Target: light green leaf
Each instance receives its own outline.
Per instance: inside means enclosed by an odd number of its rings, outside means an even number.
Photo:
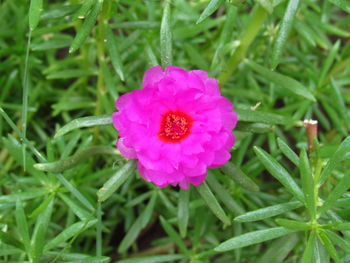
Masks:
[[[209,4],[207,6],[203,12],[201,14],[196,23],[197,24],[198,24],[204,20],[217,10],[224,2],[226,0],[210,0]]]
[[[327,0],[330,2],[347,12],[350,13],[350,3],[346,0]]]
[[[201,196],[215,216],[221,220],[225,225],[231,225],[230,219],[229,219],[221,206],[205,182],[202,183],[202,184],[196,187],[196,188]]]
[[[240,169],[233,164],[232,162],[228,162],[220,168],[223,172],[225,174],[231,177],[235,182],[248,190],[253,191],[259,191],[259,186],[249,177]]]
[[[279,225],[292,230],[301,231],[306,231],[311,229],[311,225],[309,223],[286,219],[278,218],[277,220],[276,218],[276,223]]]
[[[215,251],[219,252],[223,252],[252,245],[255,244],[264,242],[273,239],[286,235],[295,231],[288,229],[287,229],[283,227],[274,227],[276,228],[272,228],[261,230],[255,231],[243,234],[239,236],[234,237],[222,243],[214,249]]]
[[[163,14],[162,19],[160,31],[160,42],[161,62],[163,68],[172,65],[172,35],[170,21],[170,8],[171,0],[166,0],[165,2],[165,6],[163,10]]]
[[[321,241],[325,247],[331,257],[334,261],[336,263],[340,263],[340,260],[337,251],[334,246],[332,242],[329,238],[325,232],[321,231],[319,231],[318,235]]]
[[[136,167],[136,161],[134,160],[130,160],[113,175],[103,186],[97,193],[98,199],[99,202],[103,202],[109,198],[129,177],[135,169]]]
[[[43,0],[32,0],[30,1],[29,16],[29,26],[31,31],[33,31],[37,26],[39,22],[41,11],[42,13],[43,7]]]
[[[17,227],[26,251],[27,255],[31,258],[32,258],[32,248],[30,243],[30,239],[29,232],[28,224],[24,210],[22,202],[19,199],[16,204],[16,209],[15,214]]]
[[[75,37],[69,50],[69,53],[72,53],[79,49],[81,46],[85,41],[90,33],[96,22],[97,17],[100,12],[102,4],[102,0],[98,0],[96,4],[95,4],[90,12],[84,21],[82,26],[81,27],[78,31]]]
[[[315,243],[315,232],[312,231],[309,236],[309,238],[307,242],[307,244],[302,256],[301,263],[314,263],[314,258],[313,254]]]
[[[107,28],[106,36],[107,38],[106,47],[108,52],[111,59],[112,64],[115,71],[119,76],[122,81],[124,81],[124,71],[122,62],[118,49],[117,44],[117,40],[116,42],[115,37],[111,29],[109,28]]]
[[[94,116],[84,117],[76,119],[73,120],[64,126],[59,129],[56,133],[54,137],[55,138],[59,137],[75,129],[77,129],[85,127],[98,126],[103,125],[107,125],[112,123],[112,120],[111,115],[103,115],[99,116]]]
[[[266,207],[246,213],[235,218],[234,220],[240,222],[249,222],[256,221],[272,217],[292,210],[301,207],[302,205],[303,204],[298,201],[294,201],[281,204]]]
[[[285,156],[292,162],[297,166],[299,166],[299,158],[297,154],[280,138],[277,138],[277,142],[280,149]]]
[[[177,255],[167,254],[169,255],[164,255],[152,256],[136,258],[132,258],[120,260],[119,260],[115,263],[156,263],[160,263],[176,261],[186,258],[182,255]]]
[[[296,197],[299,201],[304,202],[304,196],[300,188],[295,182],[286,169],[281,166],[275,159],[262,149],[258,147],[254,146],[254,150],[260,161],[262,162],[265,167],[271,174],[273,176],[291,193]]]
[[[180,233],[182,238],[185,238],[186,236],[188,223],[189,217],[189,205],[190,191],[190,187],[188,190],[182,189],[180,189],[179,195],[178,212],[177,216]]]
[[[297,9],[298,11],[299,0],[289,0],[288,5],[284,14],[284,16],[279,28],[272,51],[271,66],[274,70],[279,63],[279,60],[282,53],[293,24],[294,18],[296,15]]]
[[[321,214],[329,210],[335,203],[350,187],[350,171],[347,171],[347,172],[343,177],[338,183],[331,193],[329,195],[325,202],[324,202],[322,207],[320,209],[319,213]]]
[[[285,89],[289,91],[293,94],[303,97],[311,101],[315,102],[316,100],[312,93],[305,87],[302,84],[295,80],[291,78],[265,68],[265,67],[259,65],[252,61],[246,59],[245,61],[248,66],[266,79],[276,84],[276,87],[279,87]]]
[[[92,226],[98,221],[96,220],[88,220],[86,221],[81,221],[73,224],[66,228],[52,239],[45,245],[44,250],[46,252],[56,247],[65,242],[69,239],[77,235]]]

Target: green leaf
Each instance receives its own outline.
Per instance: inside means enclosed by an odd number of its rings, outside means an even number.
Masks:
[[[30,239],[29,232],[28,224],[25,213],[24,211],[22,202],[19,199],[16,204],[16,209],[15,214],[17,227],[23,243],[27,254],[30,257],[28,258],[32,258],[32,248],[30,243]]]
[[[44,195],[48,193],[48,190],[44,189],[35,189],[35,190],[28,192],[24,192],[14,193],[6,195],[1,195],[0,198],[0,203],[3,202],[9,202],[13,203],[19,200],[23,201],[26,200],[33,199]]]
[[[188,223],[189,217],[189,203],[190,193],[190,189],[186,190],[184,189],[180,189],[179,195],[178,212],[177,216],[180,233],[182,238],[185,238],[186,236]]]
[[[293,94],[303,97],[311,101],[315,102],[316,100],[312,93],[305,87],[302,84],[295,80],[291,78],[273,71],[269,70],[262,66],[254,62],[249,60],[245,60],[246,64],[252,69],[268,80],[276,84],[276,87],[279,87],[285,89],[289,91]]]
[[[336,82],[335,82],[333,78],[331,78],[330,81],[330,85],[332,96],[334,100],[334,104],[336,108],[345,122],[345,127],[346,125],[349,131],[350,128],[350,114],[348,109],[344,101],[343,94],[342,96],[341,90],[341,86],[340,88]]]
[[[244,213],[244,211],[242,207],[235,201],[231,195],[223,186],[220,182],[217,181],[214,175],[210,175],[208,176],[207,176],[206,180],[209,186],[217,196],[228,209],[235,214],[240,214]]]
[[[189,252],[183,240],[180,235],[176,232],[169,222],[166,220],[161,216],[160,217],[160,221],[162,226],[165,231],[169,236],[173,242],[177,245],[180,251],[184,254],[189,254]]]
[[[303,193],[304,193],[306,206],[312,219],[316,219],[316,202],[314,190],[315,187],[311,168],[309,162],[305,149],[303,148],[301,152],[300,159],[300,168],[301,182]]]
[[[299,0],[289,0],[288,5],[284,14],[284,16],[279,28],[274,44],[272,52],[271,65],[272,69],[275,69],[276,67],[279,63],[280,57],[283,51],[293,24],[294,18],[296,15],[297,9],[298,11]]]
[[[304,202],[304,196],[301,190],[287,171],[287,170],[280,165],[275,159],[262,149],[256,146],[255,145],[254,150],[259,159],[270,173],[273,176],[291,193],[296,197],[299,201]]]
[[[11,235],[0,230],[0,239],[2,243],[18,248],[22,250],[24,250],[23,244],[12,235]]]
[[[325,232],[329,238],[332,242],[334,244],[338,246],[348,254],[350,254],[350,245],[349,241],[345,240],[337,234],[332,231],[327,230],[323,230],[324,234]]]
[[[110,262],[110,258],[105,256],[90,256],[88,257],[84,257],[86,258],[70,261],[65,261],[61,263],[106,263]]]
[[[236,127],[235,128],[236,131],[250,132],[255,133],[266,133],[273,132],[275,129],[276,128],[272,125],[261,123],[252,123],[238,122]]]
[[[292,230],[301,231],[306,231],[311,229],[311,225],[309,223],[286,219],[278,218],[277,220],[276,218],[276,223],[279,225]]]
[[[281,204],[266,207],[253,211],[246,213],[235,218],[234,220],[240,222],[249,222],[256,221],[272,217],[292,210],[301,207],[302,205],[303,204],[298,201],[294,201]]]
[[[132,258],[120,260],[119,259],[116,263],[158,263],[168,262],[177,261],[185,258],[184,257],[183,255],[179,255],[173,254],[175,255],[169,254],[168,255],[164,255],[152,256],[136,258]]]
[[[37,219],[34,231],[32,238],[33,250],[33,262],[40,262],[40,259],[43,253],[43,249],[46,242],[46,235],[48,227],[50,222],[53,209],[54,199],[51,199],[51,200],[45,210],[41,213]]]
[[[134,160],[130,160],[113,175],[103,186],[97,193],[98,199],[99,202],[103,202],[109,198],[129,177],[132,174],[136,167],[136,161]]]
[[[160,31],[160,43],[161,63],[163,68],[172,65],[172,35],[170,21],[170,8],[171,0],[166,0],[165,2],[165,6],[163,10],[163,14],[162,19]]]
[[[318,86],[321,86],[323,83],[323,81],[330,69],[334,61],[336,56],[339,49],[340,44],[340,40],[338,40],[334,45],[330,51],[322,66],[321,73],[318,80]]]
[[[350,171],[347,171],[347,172],[341,179],[333,190],[329,195],[325,202],[324,202],[322,207],[320,209],[319,213],[321,214],[329,210],[342,195],[346,192],[347,192],[348,188],[350,188]]]
[[[96,22],[97,17],[101,9],[102,4],[102,0],[98,0],[96,4],[95,4],[90,12],[84,21],[83,24],[77,33],[75,37],[69,50],[69,53],[72,53],[79,49],[81,46],[85,41],[89,35]]]
[[[256,0],[256,2],[257,2],[270,14],[272,14],[273,10],[273,4],[272,2],[274,1],[268,0]]]
[[[202,183],[202,184],[196,187],[196,188],[201,196],[215,216],[221,220],[225,225],[231,225],[230,219],[229,219],[221,206],[205,182]]]
[[[292,118],[283,116],[278,114],[260,111],[247,110],[236,108],[235,111],[238,115],[239,121],[249,122],[270,124],[272,125],[276,124],[283,125],[288,125],[292,124],[296,125],[301,126],[301,122],[299,121],[293,120]]]
[[[280,149],[285,156],[292,162],[297,166],[299,166],[299,158],[297,154],[280,138],[277,138],[277,142]]]
[[[30,1],[29,16],[29,26],[31,31],[33,31],[37,26],[39,22],[41,11],[42,13],[43,7],[43,0],[32,0]]]
[[[128,230],[127,234],[125,236],[121,242],[118,248],[118,252],[121,253],[126,252],[129,248],[135,241],[139,235],[142,229],[146,227],[149,222],[151,218],[152,213],[154,209],[156,199],[156,195],[154,193],[151,199],[148,203],[142,214],[137,218]]]
[[[224,242],[217,246],[214,250],[218,252],[223,252],[252,245],[255,244],[264,242],[273,239],[286,235],[295,231],[288,229],[287,229],[283,227],[275,227],[273,228],[272,228],[261,230],[251,232],[243,234],[239,236],[234,237]]]
[[[328,237],[326,233],[322,231],[319,231],[319,237],[321,241],[325,247],[331,257],[334,261],[336,263],[340,263],[340,260],[337,252],[332,242]]]
[[[94,225],[97,221],[98,220],[88,220],[86,221],[82,221],[72,224],[66,228],[47,243],[44,248],[44,252],[46,252],[56,247],[65,242],[69,239],[75,236]]]
[[[201,23],[204,20],[216,11],[224,2],[224,0],[210,0],[209,4],[207,6],[203,12],[201,14],[196,23],[197,24]]]
[[[111,29],[108,26],[106,33],[107,40],[106,45],[107,50],[111,59],[112,64],[115,71],[119,76],[122,81],[124,81],[124,71],[122,62],[118,49],[117,42],[115,39],[115,37]]]
[[[312,231],[309,236],[309,238],[307,242],[307,244],[302,256],[301,263],[314,263],[314,258],[313,254],[315,243],[315,232]]]
[[[114,148],[113,148],[106,146],[92,146],[87,149],[80,151],[82,152],[76,153],[76,154],[65,159],[60,160],[58,161],[47,163],[38,163],[34,165],[35,168],[41,171],[49,172],[54,173],[59,173],[72,168],[79,164],[81,162],[94,155],[104,154],[117,155],[119,152]]]
[[[57,138],[75,129],[78,129],[83,127],[87,127],[105,125],[112,124],[112,120],[111,115],[103,115],[99,116],[96,116],[84,117],[76,119],[73,120],[58,130],[53,138]]]
[[[248,190],[253,191],[259,191],[259,186],[249,177],[240,169],[233,164],[232,162],[228,162],[220,168],[223,172],[225,174],[231,177],[235,182]]]
[[[327,0],[332,3],[338,7],[349,13],[350,13],[350,3],[346,0]]]
[[[67,204],[73,213],[83,221],[92,220],[93,216],[92,214],[83,207],[82,207],[66,195],[62,193],[58,193],[59,197]]]

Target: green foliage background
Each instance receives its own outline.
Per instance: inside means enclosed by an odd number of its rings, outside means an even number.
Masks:
[[[0,247],[0,262],[120,262],[124,263],[147,262],[259,262],[350,262],[350,196],[348,190],[350,186],[350,114],[348,106],[350,102],[350,3],[346,0],[210,0],[164,0],[87,0],[83,1],[3,0],[0,4]],[[240,121],[235,131],[236,142],[230,163],[219,169],[211,170],[204,184],[186,191],[173,187],[159,189],[141,179],[135,170],[135,162],[123,160],[114,146],[118,134],[110,123],[115,101],[119,95],[141,87],[142,76],[146,69],[157,64],[164,66],[172,64],[188,69],[201,68],[219,80],[222,93],[234,103]],[[307,152],[308,145],[303,119],[318,119],[318,135],[313,153]]]

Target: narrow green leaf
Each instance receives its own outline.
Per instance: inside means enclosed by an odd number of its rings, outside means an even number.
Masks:
[[[248,110],[247,110],[236,108],[235,111],[238,115],[240,122],[244,121],[245,122],[263,123],[268,124],[274,125],[275,124],[284,125],[288,125],[292,124],[296,125],[301,126],[301,125],[300,121],[297,121],[289,117],[273,113],[260,111]]]
[[[84,19],[89,11],[91,10],[91,8],[95,1],[93,0],[86,0],[82,2],[82,4],[75,14],[73,18],[75,21],[78,17],[80,19]]]
[[[62,193],[58,193],[59,197],[66,203],[76,216],[80,218],[83,221],[92,220],[93,217],[92,214],[83,207],[82,207],[73,200],[71,199],[66,195]]]
[[[314,263],[314,258],[313,254],[315,243],[315,232],[312,231],[309,236],[309,238],[307,242],[307,244],[302,256],[301,263]]]
[[[43,0],[32,0],[30,1],[29,16],[29,26],[31,31],[33,31],[37,26],[39,22],[41,11],[42,13],[43,7]]]
[[[231,177],[235,182],[248,190],[253,191],[259,191],[259,186],[249,177],[240,169],[233,164],[232,162],[228,162],[220,168],[223,172],[225,174]]]
[[[154,193],[152,197],[142,214],[136,219],[121,242],[118,248],[118,253],[122,253],[128,250],[129,248],[135,241],[139,235],[142,229],[146,227],[149,222],[150,221],[152,212],[153,212],[156,199],[156,195]]]
[[[203,199],[214,214],[218,218],[226,225],[231,225],[230,219],[229,219],[221,206],[205,182],[202,183],[202,184],[196,187],[196,188]]]
[[[21,242],[11,235],[0,230],[0,239],[2,243],[18,248],[22,250],[24,250],[23,244]]]
[[[350,150],[350,136],[348,136],[340,145],[329,161],[327,163],[320,176],[319,181],[319,185],[322,185],[327,179],[327,178],[330,174],[339,164]]]
[[[252,69],[268,80],[276,84],[276,87],[279,87],[285,89],[289,91],[293,94],[303,97],[311,101],[315,102],[316,100],[312,93],[305,87],[302,84],[295,80],[291,78],[276,72],[271,71],[260,65],[254,62],[249,60],[245,60],[247,65]]]
[[[330,2],[347,12],[350,13],[350,3],[346,0],[327,0]]]
[[[311,229],[311,225],[305,222],[301,222],[299,221],[286,219],[278,218],[277,220],[276,218],[276,223],[281,226],[292,230],[301,231],[306,231]]]
[[[301,150],[300,161],[300,167],[301,183],[305,199],[306,206],[312,219],[316,219],[316,202],[314,190],[315,187],[311,168],[309,162],[305,149],[304,148]]]
[[[321,86],[323,83],[323,81],[330,69],[334,61],[340,46],[340,40],[338,40],[334,45],[330,51],[322,66],[321,73],[318,80],[318,86]]]
[[[246,213],[235,218],[234,220],[240,222],[249,222],[256,221],[272,217],[278,215],[279,215],[297,208],[301,207],[302,205],[303,204],[298,201],[291,201],[293,202],[289,202],[281,204],[270,206],[260,209]]]
[[[299,201],[304,202],[304,196],[300,188],[295,182],[286,169],[282,167],[282,165],[278,163],[275,159],[262,149],[256,146],[255,145],[254,150],[260,161],[262,162],[265,167],[271,174],[273,176],[291,193],[296,197]]]
[[[97,221],[98,220],[91,220],[89,221],[81,221],[73,224],[66,228],[47,243],[44,248],[44,252],[46,252],[56,247],[65,242],[69,239],[75,236],[94,225]]]
[[[31,199],[39,197],[44,195],[48,193],[48,190],[44,189],[32,189],[35,191],[14,193],[6,195],[1,195],[0,198],[0,203],[3,202],[13,202],[13,203],[19,200],[22,201]]]
[[[341,92],[341,87],[339,87],[332,77],[330,80],[330,86],[332,94],[336,108],[339,112],[345,123],[345,125],[350,131],[350,113],[344,101],[344,97]]]
[[[49,172],[54,173],[59,173],[72,168],[79,164],[81,162],[94,155],[104,154],[117,155],[119,152],[114,148],[113,148],[106,146],[92,146],[76,154],[65,159],[60,160],[58,161],[47,163],[38,163],[34,165],[35,168],[41,171]]]
[[[91,11],[86,18],[83,23],[81,27],[77,33],[75,37],[69,50],[69,53],[72,53],[79,49],[81,46],[85,41],[90,33],[96,22],[97,17],[101,9],[102,4],[102,0],[98,0],[98,1],[93,7]]]
[[[285,156],[292,162],[297,166],[299,166],[299,158],[297,154],[280,138],[277,138],[277,142],[280,149]]]
[[[51,218],[53,208],[54,200],[52,198],[50,202],[43,213],[40,214],[37,220],[32,238],[33,250],[33,262],[40,262],[40,259],[43,253],[43,249],[46,242],[46,237],[47,229],[48,229]]]
[[[329,238],[325,232],[321,231],[319,231],[318,235],[321,241],[325,247],[331,257],[334,261],[336,263],[340,263],[340,260],[337,252],[332,242]]]
[[[327,235],[332,242],[334,244],[338,246],[348,254],[350,254],[350,245],[349,241],[345,240],[337,234],[332,231],[328,230],[323,230]]]
[[[55,174],[55,175],[60,182],[68,189],[77,200],[92,212],[96,211],[95,210],[95,209],[91,203],[83,196],[81,192],[70,183],[66,178],[61,175],[63,174]]]
[[[180,251],[184,254],[189,254],[189,252],[183,240],[180,235],[176,232],[169,222],[166,220],[161,216],[160,217],[160,221],[162,226],[165,231],[176,245],[178,246]]]
[[[186,236],[188,223],[189,217],[189,203],[190,193],[190,189],[186,190],[182,189],[180,189],[179,195],[178,212],[177,216],[180,233],[182,238],[185,238]]]
[[[106,47],[108,52],[111,59],[112,64],[115,71],[119,76],[122,81],[124,81],[124,73],[122,61],[119,53],[117,45],[117,41],[116,41],[113,33],[111,29],[108,27],[106,30],[106,38],[107,36],[106,43]]]
[[[65,261],[61,263],[106,263],[110,262],[110,258],[105,256],[91,256],[80,259],[79,259],[71,261]]]
[[[284,16],[279,28],[272,51],[271,66],[274,70],[279,63],[279,60],[282,53],[293,24],[294,18],[296,15],[297,9],[298,11],[299,0],[289,0],[288,5],[284,14]]]
[[[273,10],[273,6],[274,7],[272,2],[274,1],[268,0],[256,0],[256,2],[257,2],[270,14],[272,14]]]
[[[328,197],[321,208],[320,209],[319,213],[321,213],[321,214],[329,210],[335,203],[350,187],[350,171],[347,171],[346,175],[345,173],[344,175],[333,190],[329,195]]]
[[[171,262],[180,260],[185,258],[184,257],[183,255],[177,255],[167,254],[169,255],[164,255],[152,256],[136,258],[132,258],[120,260],[119,259],[116,263],[158,263]]]
[[[113,175],[103,186],[97,193],[99,203],[100,202],[102,202],[106,200],[124,183],[136,168],[136,163],[134,160],[130,160]]]
[[[172,65],[172,35],[170,21],[170,8],[171,0],[166,0],[165,2],[165,6],[164,6],[162,19],[160,31],[160,42],[161,62],[163,68]]]
[[[239,236],[234,237],[222,243],[214,249],[215,251],[219,252],[223,252],[252,245],[255,244],[264,242],[273,239],[286,235],[295,231],[288,229],[287,229],[283,227],[274,227],[276,228],[272,228],[261,230],[255,231],[243,234]]]
[[[43,202],[29,215],[29,218],[34,218],[36,217],[45,210],[46,210],[46,209],[51,202],[55,196],[55,193],[52,193],[52,194],[47,197],[49,198],[45,198]]]
[[[215,176],[214,176],[209,175],[206,179],[207,182],[209,186],[217,196],[229,210],[235,214],[240,214],[244,213],[244,211],[242,207],[236,202],[228,191],[224,188],[222,184],[216,180]]]
[[[55,138],[59,137],[75,129],[77,129],[85,127],[98,126],[103,125],[107,125],[112,123],[112,119],[110,115],[102,115],[100,116],[96,116],[84,117],[76,119],[73,120],[59,129],[56,133],[54,137]]]
[[[210,0],[209,4],[207,6],[201,14],[196,23],[197,24],[198,24],[204,20],[216,11],[224,2],[224,0]]]
[[[32,248],[30,243],[30,239],[29,232],[28,224],[25,213],[24,211],[22,202],[19,199],[16,204],[16,209],[15,214],[17,227],[23,243],[27,254],[30,257],[28,258],[32,258]]]

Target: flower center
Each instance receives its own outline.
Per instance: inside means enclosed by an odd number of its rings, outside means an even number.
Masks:
[[[161,121],[160,130],[158,136],[162,141],[167,142],[174,143],[178,143],[189,135],[193,123],[193,119],[187,114],[180,111],[169,111],[162,115],[164,116]]]

